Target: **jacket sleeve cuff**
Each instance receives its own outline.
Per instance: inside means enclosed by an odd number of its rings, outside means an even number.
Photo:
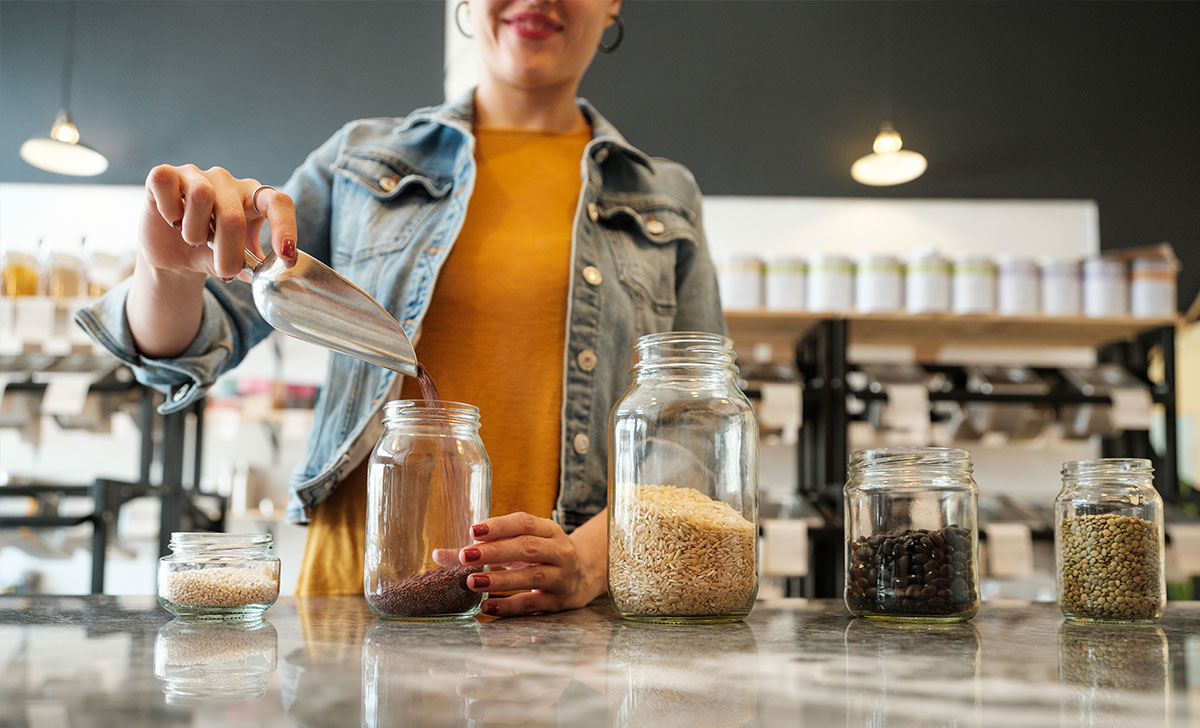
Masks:
[[[77,311],[73,319],[91,338],[131,368],[137,381],[165,393],[168,400],[158,409],[161,414],[169,414],[186,408],[207,391],[222,371],[232,352],[232,335],[224,310],[214,295],[206,289],[203,294],[203,311],[200,329],[191,343],[179,356],[168,359],[158,359],[142,356],[137,348],[124,311],[130,283],[127,279],[93,304]]]

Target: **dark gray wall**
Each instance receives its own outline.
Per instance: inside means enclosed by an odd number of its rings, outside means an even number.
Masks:
[[[441,102],[444,55],[443,4],[438,0],[366,2],[126,1],[77,3],[77,36],[71,110],[85,142],[106,153],[111,163],[106,174],[79,182],[141,183],[152,166],[162,162],[225,166],[238,175],[282,182],[307,154],[351,118],[403,114],[415,107]],[[53,0],[0,2],[0,182],[69,182],[75,180],[34,169],[18,158],[19,143],[33,135],[46,135],[60,101],[68,3]]]
[[[1179,291],[1185,306],[1200,284],[1200,3],[1101,2],[655,2],[632,0],[625,3],[626,40],[614,55],[599,57],[585,81],[584,91],[637,146],[688,163],[706,192],[721,194],[983,198],[1093,198],[1099,204],[1102,246],[1108,249],[1171,240],[1185,265]],[[909,148],[925,153],[930,163],[926,175],[911,183],[878,191],[855,183],[847,173],[854,159],[866,153],[879,126],[881,70],[889,11],[893,49],[890,70],[893,119]]]
[[[1050,2],[803,2],[627,0],[623,12],[628,29],[624,45],[612,56],[598,56],[583,91],[640,148],[688,163],[706,191],[714,194],[1096,199],[1100,206],[1102,246],[1109,248],[1171,240],[1185,263],[1180,298],[1190,302],[1200,284],[1200,155],[1194,139],[1200,126],[1200,3]],[[151,165],[162,161],[222,164],[243,175],[278,181],[342,122],[358,116],[399,114],[442,98],[442,3],[428,2],[82,2],[72,109],[87,141],[106,152],[114,166],[98,182],[140,183]],[[23,165],[16,153],[21,139],[45,132],[59,101],[64,4],[0,0],[0,181],[65,181]],[[868,149],[880,121],[881,66],[889,37],[892,116],[908,146],[929,156],[930,170],[913,183],[882,191],[852,182],[848,166]]]

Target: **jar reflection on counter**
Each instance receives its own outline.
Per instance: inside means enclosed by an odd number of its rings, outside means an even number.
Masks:
[[[254,700],[266,694],[269,676],[276,670],[278,638],[275,626],[264,620],[248,622],[218,622],[176,619],[159,628],[154,645],[154,676],[164,682],[163,689],[168,705],[202,705],[221,704]]]
[[[846,581],[845,602],[855,616],[899,620],[959,621],[971,618],[979,610],[978,565],[977,487],[973,481],[970,455],[964,450],[944,448],[895,448],[858,451],[851,456],[845,494]]]
[[[483,649],[480,625],[475,619],[436,624],[400,624],[381,618],[367,630],[362,642],[362,723],[369,728],[384,728],[391,726],[438,725],[435,721],[444,720],[446,725],[466,725],[471,700],[459,694],[460,684],[471,675],[466,661]]]
[[[607,650],[607,687],[609,726],[738,726],[758,724],[759,679],[758,645],[752,629],[744,623],[706,625],[701,627],[642,624],[622,621],[614,626]]]
[[[844,635],[846,657],[847,725],[893,728],[944,726],[957,728],[982,725],[981,636],[971,623],[898,623],[853,618],[847,626]],[[952,695],[957,709],[940,716],[911,714],[911,703],[923,697],[941,701]]]
[[[1072,725],[1137,727],[1146,728],[1169,725],[1170,665],[1168,641],[1163,630],[1153,625],[1125,625],[1086,624],[1066,620],[1058,631],[1059,680],[1062,691],[1062,719]]]
[[[469,527],[489,517],[491,493],[491,466],[479,434],[479,409],[469,404],[430,400],[398,400],[385,405],[385,430],[370,457],[368,469],[368,497],[364,567],[364,591],[368,604],[380,617],[417,621],[467,619],[478,612],[484,594],[468,589],[467,578],[482,568],[461,566],[457,552],[472,543]]]

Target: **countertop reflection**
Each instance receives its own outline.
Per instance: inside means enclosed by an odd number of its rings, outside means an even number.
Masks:
[[[1050,604],[985,604],[975,621],[949,626],[897,626],[850,619],[840,602],[791,600],[759,604],[743,624],[679,627],[621,622],[602,601],[582,610],[541,617],[442,624],[407,624],[377,620],[360,597],[284,598],[258,623],[174,621],[149,597],[0,597],[0,725],[248,725],[363,726],[603,725],[640,727],[777,725],[848,726],[1187,726],[1200,724],[1200,603],[1172,603],[1156,627],[1067,624]]]

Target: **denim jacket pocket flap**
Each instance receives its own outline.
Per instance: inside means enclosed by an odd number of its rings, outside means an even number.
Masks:
[[[645,206],[620,203],[608,206],[600,205],[597,210],[597,220],[605,230],[613,245],[613,250],[621,279],[626,286],[636,292],[659,315],[672,315],[676,309],[675,270],[677,255],[677,244],[696,244],[697,238],[693,222],[677,208],[669,205],[654,204]]]
[[[448,194],[453,185],[453,180],[427,176],[416,170],[391,150],[379,148],[360,148],[351,150],[339,157],[333,164],[333,171],[361,185],[380,200],[393,200],[414,186],[419,186],[433,199],[439,199]]]
[[[676,207],[666,203],[652,203],[636,207],[627,204],[601,205],[599,209],[599,219],[609,226],[632,225],[641,236],[651,243],[664,244],[682,240],[695,244],[696,240],[695,226],[692,220]]]

